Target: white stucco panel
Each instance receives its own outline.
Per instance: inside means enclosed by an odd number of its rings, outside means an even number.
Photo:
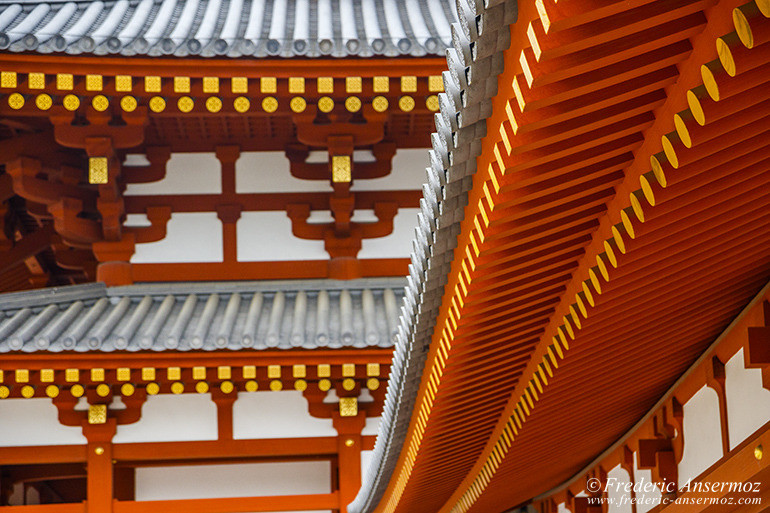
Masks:
[[[216,405],[212,400],[210,394],[184,394],[180,395],[163,395],[149,396],[142,408],[141,419],[133,424],[118,426],[114,442],[118,443],[141,442],[174,441],[216,440],[218,436]]]
[[[36,398],[26,399],[21,398],[17,399],[7,399],[0,401],[0,446],[8,447],[13,446],[77,445],[87,443],[80,427],[63,426],[58,420],[58,412],[51,399],[45,398]]]
[[[683,426],[684,447],[682,459],[678,466],[678,484],[680,488],[689,480],[694,479],[723,456],[718,394],[711,388],[704,386],[689,399],[683,406],[684,419]]]
[[[731,449],[738,445],[770,420],[770,392],[762,387],[762,374],[760,369],[746,369],[744,363],[744,353],[742,348],[725,365],[726,379],[725,383],[728,417],[728,426],[730,445]]]

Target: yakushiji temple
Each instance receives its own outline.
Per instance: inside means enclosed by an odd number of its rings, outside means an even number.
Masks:
[[[610,513],[757,513],[770,508],[770,315],[770,2],[763,0],[277,0],[0,0],[0,513]]]

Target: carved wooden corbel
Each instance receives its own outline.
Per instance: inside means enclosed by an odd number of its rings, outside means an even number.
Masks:
[[[146,156],[150,164],[141,166],[122,166],[122,172],[121,179],[124,184],[134,184],[149,183],[159,181],[165,178],[167,169],[166,167],[171,155],[170,147],[151,147],[146,147]]]
[[[762,370],[763,387],[770,390],[770,301],[764,299],[763,306],[764,326],[754,327],[749,327],[748,332],[746,346],[744,350],[745,367],[749,368],[758,368]]]

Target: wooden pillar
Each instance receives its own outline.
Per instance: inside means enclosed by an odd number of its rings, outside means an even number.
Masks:
[[[212,392],[212,400],[216,403],[217,410],[218,440],[233,440],[233,405],[238,395],[234,393],[226,394],[215,388]]]
[[[236,178],[235,165],[240,155],[240,148],[236,145],[216,146],[216,156],[221,166],[221,180],[223,204],[217,206],[217,214],[223,225],[223,261],[230,263],[237,262],[237,235],[236,224],[241,214],[242,206],[236,202]]]
[[[361,433],[365,424],[366,414],[360,410],[355,416],[342,416],[336,411],[333,416],[333,424],[337,432],[338,470],[339,497],[340,503],[339,513],[347,513],[347,507],[355,498],[361,486],[361,460],[362,438]]]
[[[116,420],[108,417],[104,423],[91,423],[95,420],[89,414],[89,420],[83,424],[83,432],[88,441],[86,465],[87,469],[87,490],[86,513],[111,513],[113,505],[113,475],[112,452],[112,439],[116,432]]]

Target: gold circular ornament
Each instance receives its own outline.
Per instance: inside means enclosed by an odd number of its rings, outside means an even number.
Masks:
[[[94,452],[96,453],[94,454],[100,455],[104,454],[104,448],[102,447],[96,447]]]
[[[177,102],[177,106],[180,111],[184,113],[189,113],[194,107],[194,101],[188,96],[184,96],[179,98]]]
[[[318,382],[318,386],[320,390],[325,392],[326,391],[330,390],[331,386],[331,384],[330,380],[326,379],[322,379]]]
[[[307,383],[305,380],[301,379],[297,379],[294,384],[294,388],[299,391],[303,391],[307,389]]]
[[[9,387],[5,386],[0,386],[0,399],[4,399],[9,397],[10,393],[10,391]]]
[[[203,394],[208,392],[209,390],[209,386],[207,382],[202,381],[197,383],[196,382],[195,388],[196,392],[200,394]]]
[[[46,111],[52,107],[53,103],[51,96],[47,94],[43,93],[38,95],[35,102],[37,107],[41,110]]]
[[[227,394],[232,393],[234,389],[234,384],[230,381],[223,381],[220,385],[220,389],[223,393]]]
[[[165,99],[159,96],[155,96],[150,99],[149,103],[150,109],[154,112],[159,113],[165,110],[166,106],[166,102]]]
[[[278,101],[273,97],[265,97],[262,101],[262,108],[265,112],[272,113],[276,111],[278,107]]]
[[[106,96],[102,95],[96,95],[92,100],[92,107],[97,111],[102,112],[106,110],[109,106],[109,101]]]
[[[121,99],[120,103],[122,110],[126,112],[132,112],[138,107],[137,100],[132,96],[125,96]]]
[[[376,390],[378,389],[380,384],[378,379],[376,378],[369,378],[366,385],[369,390]]]
[[[415,106],[415,100],[410,96],[402,96],[399,100],[399,106],[401,110],[405,112],[409,112],[413,110]]]
[[[216,113],[220,111],[223,105],[222,100],[217,97],[209,97],[206,101],[206,107],[209,112]]]
[[[327,96],[319,98],[317,105],[319,110],[324,113],[328,113],[332,111],[335,105],[333,99]]]
[[[34,396],[35,392],[34,388],[30,385],[26,385],[22,387],[21,392],[22,397],[26,398],[30,398]]]
[[[159,393],[160,389],[160,387],[157,383],[153,382],[146,384],[146,390],[147,394],[151,395],[155,395]]]
[[[303,112],[306,108],[307,104],[304,98],[300,97],[294,97],[290,102],[290,107],[293,112],[298,113]]]
[[[352,447],[354,445],[354,441],[351,439],[346,439],[345,442],[345,446],[350,447]]]
[[[240,96],[235,99],[233,103],[234,108],[237,112],[242,113],[247,112],[250,108],[250,101],[247,97]]]
[[[345,102],[345,106],[348,111],[352,113],[358,112],[361,108],[362,103],[360,99],[356,96],[352,96],[347,98]]]
[[[79,384],[75,384],[70,388],[70,392],[72,396],[77,398],[82,397],[85,391],[83,386]]]
[[[274,391],[278,391],[282,390],[282,382],[279,380],[272,380],[269,385],[271,390]]]
[[[73,111],[77,110],[80,106],[80,101],[79,97],[73,94],[67,94],[63,99],[63,105],[65,109],[69,111]]]
[[[110,389],[109,385],[105,384],[101,384],[97,386],[96,391],[97,395],[101,397],[105,397],[110,394]]]
[[[383,112],[388,109],[389,103],[386,97],[382,96],[376,96],[372,101],[372,105],[375,111],[379,112]]]
[[[15,110],[21,109],[25,105],[25,100],[24,96],[19,93],[13,93],[8,96],[8,103],[11,108]]]
[[[134,394],[135,390],[134,384],[126,383],[121,386],[121,394],[125,396],[131,396]]]
[[[348,391],[354,390],[355,386],[355,380],[351,378],[346,378],[343,382],[343,388]]]
[[[258,384],[255,380],[250,380],[245,383],[245,390],[248,392],[254,392],[258,390]]]
[[[439,100],[437,95],[431,95],[427,97],[425,102],[426,106],[429,110],[433,112],[437,112],[439,109]]]
[[[57,397],[58,396],[60,392],[59,388],[55,385],[48,385],[46,388],[45,392],[48,397],[53,398]]]
[[[758,445],[754,450],[754,455],[755,459],[759,461],[763,458],[763,447],[762,445]]]
[[[180,382],[173,382],[170,388],[172,393],[176,395],[180,394],[184,392],[184,385]]]

